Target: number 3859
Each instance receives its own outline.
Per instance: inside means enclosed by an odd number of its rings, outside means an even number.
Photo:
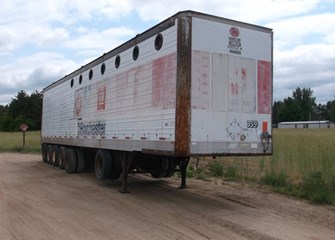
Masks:
[[[245,127],[250,128],[257,128],[258,126],[258,121],[256,120],[247,120],[247,126]]]

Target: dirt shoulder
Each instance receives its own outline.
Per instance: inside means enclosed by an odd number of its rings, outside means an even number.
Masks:
[[[0,159],[0,235],[1,239],[160,239],[294,239],[335,239],[335,211],[333,207],[315,206],[303,201],[290,198],[245,184],[237,183],[207,182],[192,179],[188,180],[188,190],[178,190],[179,180],[175,178],[158,180],[143,176],[131,176],[129,186],[131,194],[119,194],[120,181],[112,181],[98,182],[92,173],[75,174],[70,175],[59,169],[43,163],[38,155],[2,153]]]

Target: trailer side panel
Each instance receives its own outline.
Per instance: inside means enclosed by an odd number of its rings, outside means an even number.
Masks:
[[[60,83],[44,92],[42,138],[44,142],[49,143],[96,148],[115,149],[129,151],[163,151],[174,152],[175,131],[177,52],[177,27],[174,25],[160,32],[163,40],[162,48],[157,50],[155,46],[156,35],[136,44],[132,47],[75,76],[67,81]],[[133,52],[136,45],[139,50],[138,59],[133,60]],[[116,68],[115,63],[118,55],[121,59],[120,66]],[[102,63],[105,67],[105,73],[101,73]],[[94,74],[90,80],[90,69]]]

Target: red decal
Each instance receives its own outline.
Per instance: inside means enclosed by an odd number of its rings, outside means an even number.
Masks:
[[[238,37],[240,33],[239,29],[235,27],[231,27],[229,31],[230,35],[233,37],[237,38]]]
[[[268,123],[264,121],[263,123],[262,121],[262,132],[267,132],[268,130]]]
[[[242,79],[245,79],[246,78],[247,72],[246,68],[242,68]]]
[[[75,98],[75,116],[78,116],[76,117],[80,116],[81,113],[82,103],[81,93],[77,93],[76,97]]]
[[[238,83],[232,83],[230,84],[231,90],[232,95],[238,95],[239,89]]]
[[[106,94],[106,87],[105,85],[103,86],[98,88],[98,93],[97,108],[98,112],[100,110],[105,110]]]
[[[266,61],[258,61],[258,113],[264,114],[268,114],[271,113],[272,96],[271,75],[271,63]]]
[[[169,109],[175,107],[176,95],[176,53],[172,53],[166,56],[153,60],[152,79],[152,107],[163,107],[163,109]]]

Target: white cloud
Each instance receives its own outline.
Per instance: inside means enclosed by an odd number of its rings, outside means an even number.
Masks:
[[[0,92],[0,105],[3,105],[4,106],[8,104],[9,100],[10,100],[15,97],[15,96],[17,92],[10,92],[6,94],[1,94]]]
[[[91,30],[89,28],[81,26],[79,26],[79,27],[75,29],[75,34],[84,34],[89,32]]]
[[[12,31],[7,30],[9,29],[3,28],[2,28],[0,32],[0,53],[7,53],[15,49],[17,45],[17,40],[15,36],[16,34]]]
[[[65,28],[55,27],[57,28],[47,25],[39,24],[35,24],[31,22],[27,21],[28,22],[16,22],[8,24],[3,26],[0,32],[0,38],[3,41],[0,41],[0,53],[7,53],[14,50],[19,49],[24,46],[30,44],[38,48],[43,47],[49,47],[56,46],[62,41],[66,40],[69,36],[68,32]]]
[[[76,50],[76,54],[83,56],[83,53],[90,53],[90,55],[86,55],[86,57],[94,56],[96,57],[116,47],[124,42],[123,38],[124,39],[128,39],[134,37],[137,32],[132,29],[124,27],[120,27],[118,28],[113,28],[107,29],[103,31],[98,31],[94,29],[78,36],[63,42],[62,46],[69,49]]]
[[[2,0],[0,8],[0,64],[0,69],[2,73],[0,95],[0,102],[2,94],[8,91],[17,91],[24,87],[27,91],[43,87],[74,70],[76,66],[83,65],[135,36],[144,22],[156,23],[180,11],[187,10],[193,10],[228,18],[267,26],[274,29],[274,93],[275,99],[281,100],[285,97],[289,96],[296,87],[312,86],[319,102],[328,97],[331,101],[335,87],[333,83],[335,74],[333,67],[335,63],[335,16],[334,9],[326,9],[330,5],[335,3],[330,0],[268,0],[251,1],[239,0],[186,0],[182,1],[166,0],[93,0],[50,0],[46,1],[32,0]]]
[[[319,43],[326,42],[330,42],[335,36],[334,34],[335,30],[335,13],[328,13],[324,14],[320,14],[305,16],[297,17],[266,24],[270,27],[274,29],[274,35],[276,42],[275,48],[285,48],[295,46],[299,44],[303,44],[309,41],[318,41]]]
[[[114,20],[125,16],[136,11],[144,21],[153,20],[161,20],[170,16],[179,11],[188,10],[192,10],[219,15],[224,17],[255,22],[280,18],[308,12],[317,6],[320,0],[262,0],[254,1],[236,0],[232,1],[228,0],[211,0],[207,1],[199,0],[186,0],[182,1],[168,0],[157,1],[155,0],[97,0],[93,1],[89,0],[52,0],[44,1],[32,0],[28,1],[22,0],[3,0],[1,4],[0,15],[0,23],[7,22],[9,18],[13,21],[24,21],[28,19],[36,23],[54,22],[67,23],[73,23],[84,20],[90,20],[94,18],[112,19]]]
[[[50,0],[46,1],[34,0],[27,1],[23,0],[4,0],[1,2],[0,15],[0,24],[6,22],[10,19],[15,22],[28,20],[37,23],[55,22],[66,23],[68,24],[84,20],[89,20],[96,16],[102,16],[105,18],[113,19],[118,18],[127,14],[133,9],[128,0],[121,1],[115,0],[70,0],[72,1],[64,0]]]
[[[132,4],[143,20],[161,20],[179,11],[190,10],[199,11],[224,17],[254,23],[265,20],[268,20],[291,16],[298,14],[306,13],[314,8],[320,1],[318,0],[262,0],[254,1],[236,0],[232,1],[228,0],[213,0],[209,1],[195,0],[176,1],[172,0],[161,1],[151,0],[131,0]]]
[[[62,55],[56,53],[48,52],[43,52],[27,57],[18,58],[15,62],[0,66],[0,72],[3,72],[2,77],[0,80],[1,87],[0,94],[4,94],[8,91],[18,90],[22,89],[33,90],[41,90],[42,88],[68,73],[74,71],[78,65],[72,61],[64,59]]]
[[[33,43],[38,47],[48,47],[55,46],[59,45],[59,43],[68,39],[69,37],[69,33],[66,29],[62,28],[54,28],[39,26],[35,26],[37,27],[32,27],[31,32],[31,42]]]
[[[94,18],[94,22],[100,19],[117,19],[129,13],[132,9],[129,5],[129,1],[115,1],[97,0],[93,1],[87,0],[54,0],[44,1],[32,0],[28,1],[20,0],[5,0],[1,2],[0,13],[0,24],[1,28],[0,37],[0,52],[2,53],[19,48],[28,43],[41,47],[50,46],[50,44],[56,44],[68,38],[70,33],[65,28],[81,21],[88,21]],[[89,31],[81,26],[78,30],[83,33],[84,30]],[[59,25],[64,26],[59,28]]]
[[[317,101],[324,102],[328,100],[332,100],[332,95],[335,89],[335,67],[334,69],[335,61],[335,44],[310,44],[308,45],[301,45],[289,50],[280,50],[274,52],[274,79],[275,99],[279,100],[292,95],[292,91],[298,87],[313,88]]]
[[[329,101],[335,100],[335,91],[334,93],[335,85],[335,81],[332,82],[334,83],[324,84],[326,85],[317,86],[313,88],[313,94],[318,100],[318,102],[323,103],[323,104]]]

